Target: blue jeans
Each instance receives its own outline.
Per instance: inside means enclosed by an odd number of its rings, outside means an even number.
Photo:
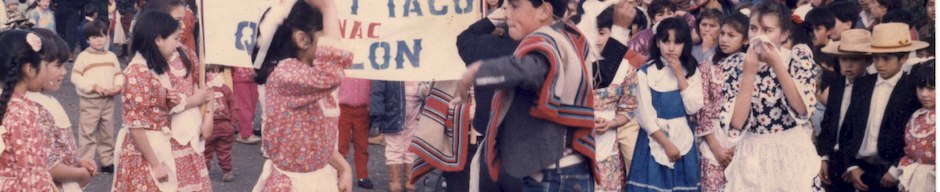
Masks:
[[[545,169],[540,172],[543,174],[541,181],[537,181],[531,177],[527,177],[523,179],[523,192],[590,192],[594,191],[594,184],[595,184],[592,172],[587,161],[566,167],[551,169]]]

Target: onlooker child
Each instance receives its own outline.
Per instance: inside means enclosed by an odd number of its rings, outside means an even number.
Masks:
[[[700,183],[700,169],[697,149],[694,145],[693,123],[687,115],[694,115],[703,107],[704,99],[702,73],[698,68],[699,64],[691,54],[692,41],[690,27],[679,18],[667,18],[657,25],[649,62],[637,70],[637,99],[638,105],[636,117],[641,128],[634,153],[634,157],[626,189],[630,191],[679,190],[698,190]]]
[[[342,84],[338,87],[339,95],[340,112],[339,121],[339,139],[338,150],[345,158],[348,154],[350,141],[354,143],[354,162],[356,173],[357,185],[368,190],[374,188],[372,181],[369,180],[368,167],[369,154],[368,149],[368,140],[370,128],[370,117],[369,113],[370,103],[370,80],[353,78],[344,78]],[[397,178],[389,178],[392,180]]]
[[[911,40],[908,25],[901,23],[887,23],[873,26],[872,43],[861,45],[857,50],[871,53],[878,74],[857,79],[852,93],[852,100],[840,131],[839,146],[843,153],[842,163],[846,170],[832,170],[845,173],[843,177],[859,191],[898,191],[897,185],[900,172],[896,167],[904,153],[904,127],[913,113],[922,106],[915,97],[916,93],[914,83],[910,76],[902,72],[902,66],[909,58],[909,53],[927,46],[925,42]]]
[[[820,161],[812,141],[812,127],[809,121],[814,112],[816,104],[816,87],[819,68],[812,59],[812,52],[806,44],[794,44],[791,50],[783,46],[784,42],[791,41],[788,35],[794,35],[792,28],[797,27],[789,9],[782,4],[771,1],[762,1],[751,7],[748,33],[749,45],[742,62],[727,74],[726,86],[731,86],[735,93],[734,100],[726,104],[730,110],[730,119],[720,121],[722,127],[726,126],[742,132],[741,140],[736,144],[731,162],[724,171],[727,181],[724,191],[809,191],[819,188],[816,179],[820,168],[818,163],[806,163]]]
[[[115,106],[114,99],[121,91],[124,84],[124,76],[118,59],[115,54],[104,49],[107,42],[107,27],[101,20],[86,24],[83,28],[83,35],[87,37],[85,40],[90,46],[79,54],[75,60],[71,74],[71,80],[75,85],[77,93],[80,97],[79,107],[81,108],[79,124],[79,153],[82,158],[93,159],[98,155],[103,166],[101,170],[109,173],[113,172],[112,160],[114,147],[114,116]]]
[[[80,39],[87,39],[87,36],[83,32],[84,26],[88,23],[93,23],[97,20],[98,16],[98,7],[92,4],[86,4],[82,11],[84,15],[84,19],[80,23],[76,31],[77,35]],[[90,44],[86,41],[79,41],[80,46],[80,50],[85,50]],[[106,28],[111,28],[105,22],[101,22]],[[108,37],[110,33],[106,33],[105,37]]]
[[[841,41],[835,41],[822,48],[822,53],[838,56],[840,77],[830,85],[827,97],[826,110],[820,125],[821,131],[817,139],[816,147],[818,155],[822,156],[820,178],[826,189],[833,191],[850,191],[854,190],[850,183],[846,183],[842,178],[843,173],[839,171],[845,169],[841,161],[843,153],[839,149],[838,141],[840,137],[839,133],[844,122],[849,105],[853,99],[852,94],[856,79],[868,75],[866,68],[873,63],[869,53],[848,51],[859,45],[871,42],[871,33],[863,29],[851,29],[843,32]]]
[[[730,70],[741,64],[746,48],[748,25],[748,16],[735,12],[722,18],[720,33],[718,40],[718,49],[713,57],[700,65],[703,79],[703,88],[705,96],[704,105],[700,112],[695,115],[695,135],[702,138],[698,144],[701,172],[701,191],[712,192],[721,191],[725,183],[724,169],[730,164],[733,154],[733,149],[740,136],[740,130],[732,130],[727,127],[718,126],[714,121],[720,121],[719,117],[729,117],[728,109],[722,110],[727,101],[732,101],[737,93],[731,90],[731,86],[725,86],[725,82],[728,78]]]
[[[236,103],[239,106],[238,111],[239,119],[242,120],[238,122],[237,130],[238,134],[235,141],[245,144],[256,144],[260,142],[261,138],[254,134],[254,125],[255,113],[259,103],[259,87],[253,79],[255,75],[255,72],[253,68],[249,68],[239,67],[232,70],[233,89]]]
[[[52,31],[56,31],[56,22],[54,12],[50,8],[50,0],[39,0],[35,9],[30,10],[27,14],[27,18],[33,23],[34,23],[36,27],[41,28],[48,29]]]
[[[922,68],[911,75],[917,90],[917,97],[923,107],[915,112],[908,123],[905,129],[904,138],[906,145],[904,148],[905,155],[901,158],[898,168],[903,170],[899,178],[902,191],[936,191],[935,178],[936,180],[936,156],[934,152],[936,151],[936,103],[935,86],[936,82],[935,77],[935,61],[930,61],[921,65]]]
[[[230,182],[234,180],[233,166],[232,161],[232,146],[234,142],[234,131],[240,121],[238,111],[239,106],[235,104],[233,92],[230,87],[225,84],[222,70],[225,68],[218,66],[212,66],[207,73],[207,80],[206,85],[212,88],[213,116],[214,118],[212,135],[206,141],[206,147],[204,152],[207,168],[212,168],[211,164],[214,154],[218,159],[218,164],[222,171],[223,175],[222,182]]]

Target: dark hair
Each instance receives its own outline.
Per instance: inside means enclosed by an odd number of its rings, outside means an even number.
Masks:
[[[837,1],[825,6],[829,11],[831,11],[835,18],[842,22],[847,22],[851,25],[854,25],[859,19],[859,15],[861,10],[858,4],[847,1]]]
[[[887,11],[890,11],[902,8],[903,6],[904,8],[904,1],[900,0],[876,0],[873,2],[876,2],[881,5],[887,8]]]
[[[882,23],[886,23],[895,22],[907,24],[910,28],[914,28],[913,21],[913,16],[909,13],[906,11],[902,9],[895,9],[887,12],[882,18]]]
[[[661,60],[662,54],[658,46],[658,42],[664,42],[669,40],[669,31],[672,31],[676,42],[684,44],[682,52],[679,59],[684,69],[688,71],[687,77],[691,77],[696,71],[698,63],[692,55],[691,50],[693,45],[690,30],[686,21],[682,19],[673,17],[675,18],[668,18],[659,23],[656,29],[656,32],[654,36],[650,41],[650,59],[657,68],[662,68],[666,66]]]
[[[95,20],[87,23],[83,26],[82,27],[82,33],[86,39],[93,37],[99,37],[106,36],[108,32],[108,25],[103,22],[104,21],[99,20]]]
[[[749,20],[747,16],[739,12],[734,12],[722,18],[720,26],[724,27],[723,26],[727,25],[742,34],[745,41],[748,39],[748,26]],[[711,62],[717,66],[718,62],[733,54],[727,54],[719,50],[716,50],[714,55]],[[745,50],[747,46],[742,46],[741,51]],[[717,46],[715,49],[719,49]]]
[[[808,23],[814,30],[819,26],[823,26],[826,30],[832,29],[835,25],[835,16],[831,10],[825,6],[814,8],[807,13],[804,19],[806,23]]]
[[[67,62],[71,55],[71,52],[66,41],[54,32],[50,30],[41,28],[34,28],[30,30],[42,39],[43,44],[42,48],[43,52],[41,60],[48,62],[58,62],[62,63]]]
[[[98,7],[96,6],[92,3],[88,3],[86,4],[85,4],[82,10],[84,16],[89,17],[97,16],[97,15],[99,11]]]
[[[720,22],[720,21],[724,14],[720,10],[716,9],[703,9],[699,14],[697,18],[696,16],[696,27],[701,24],[702,21],[707,19],[711,19],[717,21],[715,22]]]
[[[934,89],[936,84],[935,75],[935,59],[930,59],[919,64],[915,65],[914,69],[911,70],[912,75],[916,88],[927,88]]]
[[[654,21],[657,14],[658,13],[666,11],[671,11],[676,12],[674,11],[678,10],[678,5],[677,5],[670,0],[653,0],[649,6],[648,9],[648,13],[651,18],[651,21]]]
[[[167,38],[179,30],[180,23],[166,13],[154,11],[147,11],[140,14],[133,30],[134,31],[132,39],[131,50],[140,54],[147,62],[148,68],[152,70],[157,74],[162,74],[169,69],[168,61],[160,51],[155,41],[158,38]]]
[[[800,24],[793,23],[790,31],[790,35],[788,40],[794,45],[802,44],[809,45],[813,45],[814,36],[813,29],[807,22],[804,22]]]
[[[187,4],[181,0],[148,0],[145,5],[143,11],[153,11],[162,12],[168,14],[176,7],[185,7]],[[184,65],[186,69],[186,73],[185,76],[188,77],[193,69],[194,64],[190,58],[189,59],[190,55],[181,47],[177,49],[177,53]],[[186,30],[191,30],[190,28]]]
[[[604,28],[611,28],[613,25],[614,10],[613,7],[608,7],[597,16],[596,19],[597,28],[599,29]]]
[[[295,44],[291,35],[294,30],[306,32],[312,38],[314,37],[312,32],[323,30],[323,19],[321,11],[313,8],[302,1],[298,1],[292,6],[291,11],[274,33],[265,57],[260,68],[256,70],[255,81],[259,84],[265,84],[269,75],[277,66],[279,61],[289,58],[296,58],[299,48]],[[254,63],[257,58],[258,52],[260,49],[257,44],[251,56]],[[268,13],[267,10],[262,17],[260,22],[264,23]],[[256,34],[260,37],[260,33]]]
[[[751,13],[750,17],[757,17],[757,21],[761,24],[763,16],[770,15],[778,17],[778,21],[781,32],[792,32],[792,31],[794,24],[791,17],[792,13],[788,8],[781,4],[773,1],[762,1],[753,5],[751,9]],[[789,34],[792,36],[795,34]],[[810,42],[812,40],[810,37]]]
[[[641,31],[645,29],[649,28],[649,19],[646,15],[645,12],[638,8],[634,8],[636,9],[636,13],[633,22],[633,24],[638,26],[638,30],[636,31]]]
[[[143,6],[141,10],[142,11],[159,11],[163,12],[168,13],[174,8],[180,6],[185,7],[187,4],[181,0],[147,0],[145,4]]]
[[[38,70],[41,69],[40,64],[41,60],[42,50],[38,52],[32,50],[31,46],[27,43],[26,38],[30,32],[25,30],[12,30],[6,32],[0,33],[0,44],[4,44],[0,48],[0,74],[3,74],[2,82],[3,90],[0,94],[0,126],[7,110],[7,104],[8,104],[14,91],[14,87],[23,79],[25,75],[22,67],[28,65]]]
[[[555,17],[559,18],[563,17],[567,9],[568,0],[530,0],[531,4],[535,7],[539,7],[543,5],[543,3],[549,3],[552,7],[552,12]],[[512,1],[514,0],[509,0]]]

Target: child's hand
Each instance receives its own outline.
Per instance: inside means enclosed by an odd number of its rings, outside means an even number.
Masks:
[[[664,145],[662,145],[665,152],[671,162],[675,162],[679,160],[682,157],[677,147],[671,142],[665,142]]]
[[[213,113],[207,113],[205,119],[200,127],[201,135],[201,139],[203,140],[207,140],[212,134],[212,132],[214,125]]]
[[[612,121],[604,118],[599,117],[595,117],[595,127],[594,127],[597,134],[602,134],[606,133],[609,129],[611,125],[610,125]]]
[[[164,165],[160,164],[158,165],[151,165],[151,173],[158,181],[159,182],[167,182],[169,174],[168,170]]]
[[[776,67],[780,67],[785,64],[782,61],[778,52],[778,48],[774,45],[768,42],[762,42],[757,45],[753,46],[760,50],[759,56],[759,60],[772,66]]]
[[[94,177],[97,173],[97,166],[94,161],[87,159],[81,159],[79,163],[82,168],[86,169],[90,176]]]
[[[213,97],[212,91],[207,88],[202,88],[197,90],[196,90],[192,96],[190,96],[194,98],[194,103],[192,104],[200,105],[204,104],[211,100],[212,95]]]
[[[343,169],[338,175],[338,187],[339,191],[344,192],[352,192],[352,182],[353,180],[352,175],[352,171],[349,169]]]
[[[668,65],[673,72],[677,77],[680,77],[685,76],[683,69],[682,64],[678,57],[679,56],[666,56],[666,61]]]
[[[730,163],[732,161],[732,157],[730,153],[729,152],[727,152],[731,150],[720,146],[715,146],[711,148],[714,155],[719,164],[723,167],[727,167]]]
[[[181,99],[178,92],[174,90],[167,90],[166,89],[167,93],[168,106],[172,107],[177,105],[180,104],[181,100]]]
[[[121,93],[122,89],[121,87],[115,87],[110,90],[111,92],[110,96],[115,96]]]
[[[894,178],[890,173],[885,173],[882,178],[880,182],[883,188],[884,187],[892,187],[897,186],[899,182],[898,179]]]
[[[477,61],[469,66],[465,72],[462,78],[458,80],[454,97],[451,101],[449,106],[455,106],[460,105],[468,101],[469,97],[469,93],[468,92],[471,86],[476,73],[479,69],[482,63],[483,62]]]
[[[306,0],[307,3],[311,6],[320,10],[321,11],[323,11],[327,9],[332,9],[334,4],[334,0]]]

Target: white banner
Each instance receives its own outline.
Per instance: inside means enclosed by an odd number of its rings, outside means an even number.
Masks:
[[[418,81],[459,79],[466,67],[456,50],[456,36],[471,24],[481,18],[480,0],[335,0],[340,20],[340,25],[343,42],[348,44],[354,53],[354,65],[346,70],[348,76],[369,79]]]
[[[461,76],[466,66],[457,53],[456,44],[456,36],[481,17],[480,0],[335,0],[336,9],[338,13],[342,47],[354,52],[354,65],[346,70],[347,76],[352,77],[377,80],[420,81],[435,80],[454,80]],[[257,22],[269,4],[266,0],[201,0],[205,5],[202,13],[206,39],[206,63],[247,67],[251,66],[250,53],[254,46]]]
[[[252,67],[251,52],[254,48],[257,28],[260,17],[270,4],[267,0],[200,0],[201,14],[200,24],[202,25],[201,29],[205,39],[204,45],[206,52],[204,57],[206,64],[213,64],[240,67]]]

